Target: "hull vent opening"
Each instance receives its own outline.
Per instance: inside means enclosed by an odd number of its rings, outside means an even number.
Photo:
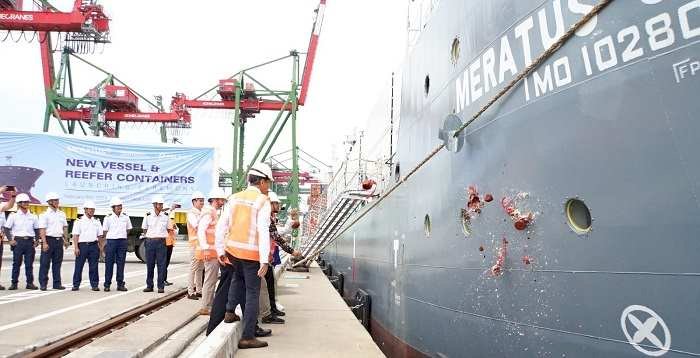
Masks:
[[[430,79],[429,75],[426,75],[424,81],[424,92],[425,96],[427,96],[429,95],[430,87]]]
[[[429,215],[427,213],[424,218],[424,230],[426,238],[429,238],[431,234],[431,220]]]
[[[457,64],[459,60],[460,50],[460,42],[458,37],[455,37],[452,42],[451,48],[450,51],[450,60],[453,66]]]
[[[570,198],[565,205],[565,211],[569,227],[576,233],[581,235],[589,233],[592,228],[592,220],[589,208],[587,206],[583,201],[577,198]]]

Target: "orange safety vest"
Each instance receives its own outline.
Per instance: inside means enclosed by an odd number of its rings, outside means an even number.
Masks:
[[[215,235],[216,227],[218,219],[218,215],[217,211],[212,207],[205,207],[202,211],[202,218],[204,215],[208,215],[212,218],[210,222],[206,229],[206,240],[208,245],[214,247],[215,243]],[[203,260],[204,256],[208,254],[210,260],[216,260],[218,255],[215,248],[203,250],[198,246],[195,251],[195,258],[199,260]]]
[[[175,232],[177,229],[175,221],[172,219],[168,219],[170,220],[170,224],[173,229],[172,231],[168,231],[168,233],[165,240],[166,246],[172,246],[175,244],[175,240],[176,234]]]
[[[188,219],[187,222],[187,226],[188,240],[189,244],[194,248],[197,249],[198,245],[197,231],[195,227],[191,226],[191,225]],[[198,222],[201,215],[201,211],[200,210],[193,207],[189,210],[189,214],[195,215],[197,218]]]
[[[229,200],[229,205],[231,205],[231,213],[229,233],[226,242],[226,251],[230,254],[237,258],[254,261],[259,261],[259,251],[257,225],[257,213],[269,200],[267,196],[252,188],[250,188],[232,195]]]

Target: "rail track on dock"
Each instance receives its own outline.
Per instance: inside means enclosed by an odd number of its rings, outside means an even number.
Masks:
[[[106,320],[71,334],[42,347],[39,347],[33,351],[22,356],[28,358],[61,357],[71,353],[73,351],[92,342],[97,339],[123,328],[147,316],[184,297],[188,291],[185,287],[157,299],[138,306],[126,311]]]

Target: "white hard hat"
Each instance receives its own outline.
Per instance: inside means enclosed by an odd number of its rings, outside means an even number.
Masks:
[[[88,209],[94,209],[96,208],[95,203],[91,200],[86,200],[83,205],[83,208]]]
[[[24,193],[19,193],[16,198],[16,202],[29,202],[30,200],[28,195]]]
[[[264,163],[259,162],[252,165],[251,168],[248,173],[254,175],[268,179],[271,181],[274,181],[271,169],[268,165]]]
[[[218,188],[213,188],[209,193],[208,198],[211,199],[225,199],[228,197],[227,196],[222,189]]]
[[[204,199],[205,197],[203,193],[199,191],[195,191],[191,196],[191,200],[200,199]]]
[[[268,196],[271,203],[280,203],[280,200],[278,196],[275,192],[271,191],[268,191]]]
[[[153,197],[151,202],[155,204],[155,203],[159,203],[164,204],[163,196],[157,195],[153,196]]]
[[[53,192],[48,192],[50,193],[46,194],[46,200],[47,202],[51,200],[59,200],[59,195],[57,193]]]
[[[116,206],[123,205],[122,200],[118,197],[114,196],[116,197],[112,197],[110,201],[110,206]]]

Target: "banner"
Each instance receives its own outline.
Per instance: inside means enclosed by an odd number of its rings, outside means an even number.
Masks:
[[[27,193],[34,204],[45,203],[45,195],[49,192],[57,192],[61,197],[61,206],[81,206],[85,200],[94,200],[98,209],[108,209],[111,197],[119,196],[127,209],[152,209],[151,199],[153,195],[162,195],[166,202],[179,201],[185,208],[189,207],[190,196],[193,191],[209,192],[214,184],[215,157],[213,148],[188,147],[168,145],[143,145],[126,143],[121,139],[103,138],[67,137],[50,135],[0,132],[0,185],[14,185],[19,193]]]

